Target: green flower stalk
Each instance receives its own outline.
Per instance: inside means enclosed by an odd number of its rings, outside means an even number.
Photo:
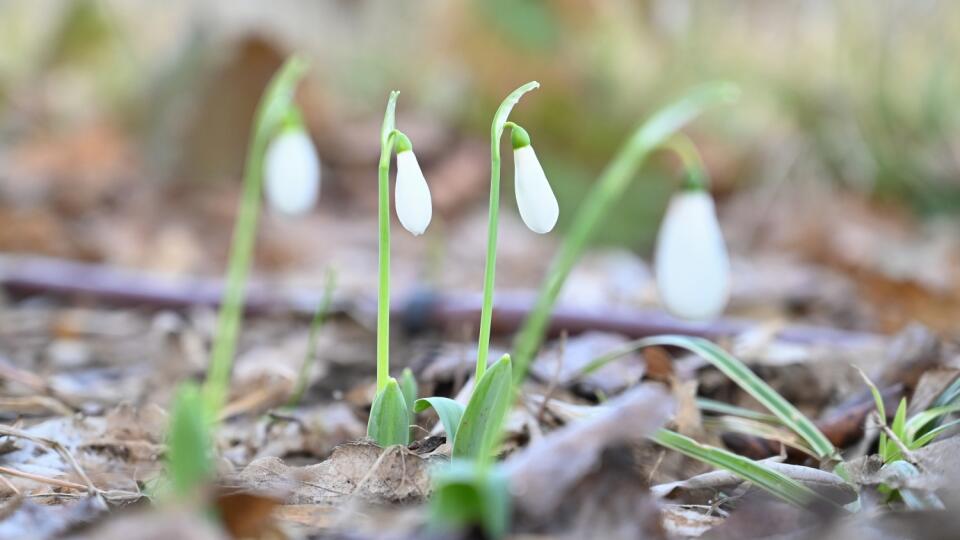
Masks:
[[[217,326],[208,374],[203,390],[203,396],[207,411],[213,419],[217,418],[227,396],[245,298],[245,287],[253,258],[256,230],[260,208],[264,169],[264,157],[269,143],[280,131],[292,108],[295,87],[306,71],[306,62],[295,56],[287,60],[268,85],[257,109],[245,165],[243,193],[233,235],[224,296],[219,310]]]
[[[414,235],[421,235],[429,225],[432,215],[432,203],[429,189],[413,150],[412,143],[406,135],[395,129],[395,111],[399,92],[393,90],[389,97],[381,132],[381,152],[378,170],[378,214],[379,248],[377,335],[377,395],[373,404],[368,425],[368,436],[383,446],[406,443],[409,430],[408,426],[410,405],[406,403],[397,381],[390,376],[389,361],[390,268],[390,195],[389,174],[391,157],[395,150],[397,157],[397,184],[395,192],[396,211],[401,224]]]
[[[513,133],[514,152],[527,148],[534,162],[536,158],[529,143],[529,135],[517,125],[507,121],[510,113],[523,94],[539,87],[539,82],[532,81],[516,89],[504,99],[494,116],[491,129],[491,173],[488,227],[488,238],[484,277],[484,283],[475,378],[478,382],[486,371],[491,328],[495,275],[500,193],[500,143],[505,127],[510,126]],[[525,173],[543,175],[543,183],[547,182],[538,162],[534,163],[525,157],[523,164]],[[541,182],[536,182],[539,189],[530,190],[532,196],[543,192]],[[519,177],[517,183],[518,202],[520,202],[521,187]],[[530,227],[537,232],[546,232],[545,227]],[[516,161],[519,173],[520,162]],[[523,154],[527,156],[527,151],[523,150]],[[523,205],[520,212],[523,216]]]

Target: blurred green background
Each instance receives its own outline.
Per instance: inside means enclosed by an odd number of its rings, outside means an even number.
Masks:
[[[482,150],[493,110],[507,92],[527,80],[539,80],[543,86],[517,109],[514,118],[529,130],[564,209],[575,206],[627,134],[653,110],[698,83],[720,79],[736,81],[744,91],[740,103],[698,121],[689,133],[702,149],[719,196],[762,182],[827,182],[904,206],[922,216],[956,212],[960,204],[960,114],[955,103],[960,94],[960,3],[928,0],[891,1],[567,0],[394,1],[390,0],[169,1],[127,0],[0,0],[0,158],[10,163],[12,149],[26,141],[107,123],[129,140],[140,180],[169,185],[238,180],[252,108],[269,74],[288,53],[301,52],[313,63],[310,78],[301,98],[331,182],[348,186],[376,152],[376,138],[365,136],[379,120],[388,90],[401,90],[400,110],[426,133],[426,162],[440,161],[450,141],[474,141]],[[665,201],[676,182],[676,163],[661,155],[622,201],[623,220],[611,220],[601,240],[648,250]],[[561,213],[561,229],[573,213]]]

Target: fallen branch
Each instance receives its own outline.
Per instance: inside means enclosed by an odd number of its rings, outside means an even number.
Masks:
[[[0,286],[13,296],[45,294],[75,299],[93,299],[104,304],[146,307],[156,309],[184,309],[199,306],[217,307],[223,292],[222,280],[163,276],[135,270],[44,257],[3,255],[0,259]],[[755,321],[727,318],[706,322],[691,322],[675,319],[660,311],[589,309],[563,305],[555,307],[548,332],[554,336],[565,330],[571,335],[593,330],[611,332],[634,338],[663,334],[677,334],[717,339],[733,337],[756,330],[759,326]],[[478,325],[482,303],[479,295],[435,295],[427,293],[413,297],[392,310],[392,317],[401,319],[403,327],[412,332],[438,329],[459,332],[463,326]],[[323,291],[289,287],[263,282],[252,282],[248,286],[245,308],[248,314],[283,313],[311,319],[323,296]],[[844,348],[874,347],[886,341],[882,335],[810,326],[789,326],[776,333],[777,340],[802,344],[821,344]],[[497,295],[491,328],[494,333],[511,334],[516,332],[532,308],[533,296],[511,296]],[[371,298],[348,303],[341,298],[333,302],[330,313],[339,315],[369,311],[372,320],[376,302]]]

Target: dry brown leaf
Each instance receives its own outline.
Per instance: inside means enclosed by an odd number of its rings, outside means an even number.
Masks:
[[[237,477],[242,486],[262,492],[279,494],[288,504],[321,504],[330,505],[341,504],[353,499],[374,503],[422,502],[430,491],[430,485],[427,461],[403,447],[392,447],[385,450],[370,443],[353,443],[337,447],[328,459],[318,464],[305,467],[289,467],[277,458],[262,458],[251,463]]]
[[[659,386],[647,384],[636,387],[602,406],[594,408],[592,415],[556,431],[511,457],[505,464],[515,492],[517,506],[529,514],[543,517],[554,511],[573,486],[581,480],[594,466],[604,448],[619,443],[638,440],[663,425],[673,411],[673,401],[668,393]]]

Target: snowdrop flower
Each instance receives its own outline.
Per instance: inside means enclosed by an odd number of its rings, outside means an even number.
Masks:
[[[720,315],[726,305],[729,295],[730,265],[724,241],[716,215],[714,202],[709,193],[701,187],[694,189],[685,189],[672,197],[658,235],[655,257],[656,280],[661,300],[669,311],[679,317],[696,320],[710,319]]]
[[[396,132],[397,177],[395,191],[395,206],[398,217],[401,223],[408,231],[417,236],[423,234],[432,219],[432,203],[430,191],[416,157],[412,150],[412,145],[409,139],[402,133]]]
[[[529,136],[525,130],[515,124],[511,124],[514,153],[515,175],[515,194],[520,215],[528,228],[537,233],[542,234],[550,232],[556,224],[559,214],[558,203],[539,161],[531,145]]]
[[[319,195],[320,181],[320,163],[314,146],[309,136],[301,125],[284,128],[270,143],[265,153],[265,196],[270,207],[277,212],[292,216],[302,215],[310,211],[316,204]]]

